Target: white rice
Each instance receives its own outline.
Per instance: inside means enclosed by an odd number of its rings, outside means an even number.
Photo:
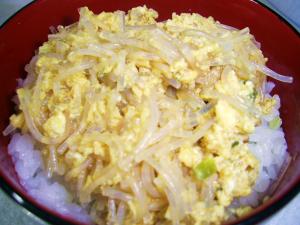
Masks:
[[[9,154],[11,155],[21,184],[32,197],[42,204],[62,214],[67,215],[84,222],[89,222],[90,218],[85,210],[78,205],[70,202],[70,196],[64,186],[48,178],[43,169],[43,162],[39,151],[34,148],[34,140],[28,135],[23,135],[16,133],[13,136],[8,147]],[[276,130],[270,129],[267,123],[279,115],[280,99],[278,96],[274,96],[277,102],[276,106],[271,113],[263,118],[262,124],[255,129],[254,133],[250,135],[250,141],[249,148],[260,162],[259,176],[253,189],[253,193],[249,196],[242,198],[234,202],[232,206],[245,205],[257,206],[271,185],[277,178],[284,162],[288,155],[287,150],[287,146],[282,128]],[[264,88],[266,96],[270,97],[270,93],[275,85],[269,81]]]
[[[21,184],[29,194],[31,196],[37,200],[41,204],[63,215],[71,216],[76,219],[82,222],[90,223],[90,218],[86,211],[78,205],[71,202],[70,196],[64,187],[64,186],[48,178],[43,168],[43,162],[39,151],[34,148],[34,142],[28,134],[22,135],[16,132],[13,136],[8,147],[8,152],[12,157],[13,162]]]
[[[279,95],[273,95],[276,100],[276,105],[273,110],[270,114],[263,117],[262,124],[255,129],[254,133],[250,135],[249,142],[250,142],[249,147],[251,151],[257,158],[260,162],[259,176],[253,189],[253,193],[249,196],[239,199],[239,205],[250,205],[256,207],[268,191],[270,187],[278,177],[282,167],[288,156],[287,145],[282,128],[280,127],[276,130],[270,128],[268,124],[271,121],[275,118],[279,116],[280,100]],[[265,86],[265,93],[266,97],[271,97],[270,93],[275,86],[275,84],[271,82],[267,82]]]

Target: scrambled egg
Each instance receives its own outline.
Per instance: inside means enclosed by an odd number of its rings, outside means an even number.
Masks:
[[[64,177],[69,188],[74,191],[74,199],[84,205],[99,201],[103,206],[90,209],[108,221],[115,223],[113,213],[103,200],[114,199],[114,204],[125,203],[128,212],[124,219],[125,224],[171,224],[218,224],[229,218],[228,209],[234,199],[249,195],[257,178],[259,163],[249,150],[247,142],[249,136],[260,122],[260,116],[271,111],[275,104],[273,98],[263,98],[259,89],[265,76],[246,65],[250,60],[258,64],[264,64],[265,60],[260,50],[256,48],[247,29],[240,31],[226,30],[211,17],[205,18],[197,14],[173,14],[171,19],[161,22],[155,22],[159,14],[155,11],[144,6],[130,9],[127,14],[121,11],[101,13],[97,16],[86,7],[80,9],[80,19],[78,23],[65,27],[59,26],[56,33],[49,35],[49,40],[39,48],[38,53],[29,65],[29,73],[26,84],[17,91],[20,102],[20,112],[10,117],[11,125],[31,134],[38,141],[42,150],[48,151],[49,145],[55,147],[58,166],[52,171]],[[197,171],[198,166],[208,158],[212,159],[206,165],[212,165],[205,171]],[[118,193],[113,196],[103,194],[103,190],[108,187],[112,188]],[[236,211],[236,215],[241,215],[250,209],[240,209]],[[195,176],[195,172],[201,172],[199,176]],[[49,162],[48,167],[54,166]],[[96,222],[102,223],[95,217]]]
[[[63,113],[61,112],[58,113],[52,116],[43,124],[43,128],[49,137],[56,137],[61,135],[65,132],[66,120],[66,119]]]

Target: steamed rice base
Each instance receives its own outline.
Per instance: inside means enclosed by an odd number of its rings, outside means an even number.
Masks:
[[[24,187],[28,194],[35,198],[38,202],[63,215],[67,215],[83,222],[91,222],[90,218],[84,208],[71,202],[72,198],[70,193],[68,193],[64,186],[53,179],[48,178],[43,165],[44,164],[39,150],[36,150],[34,146],[34,141],[30,135],[26,134],[22,135],[22,134],[17,133],[13,135],[8,147],[8,152],[11,156],[14,164],[16,172],[19,178],[20,184]]]
[[[218,224],[227,219],[240,216],[257,206],[279,175],[288,154],[279,116],[280,98],[269,94],[275,84],[265,81],[265,74],[284,82],[292,82],[292,78],[278,74],[266,67],[264,58],[258,44],[247,28],[240,31],[215,22],[212,18],[204,18],[197,14],[172,14],[172,19],[162,22],[156,22],[157,12],[144,6],[131,9],[127,15],[121,11],[96,15],[86,8],[81,8],[79,22],[67,27],[59,26],[44,44],[26,67],[28,75],[17,91],[20,111],[11,117],[11,123],[4,133],[9,133],[18,128],[18,133],[14,134],[8,148],[22,186],[41,203],[63,214],[72,215],[79,221],[116,224]]]
[[[12,157],[21,185],[27,190],[30,195],[37,199],[39,203],[43,204],[59,213],[69,215],[80,221],[86,222],[90,222],[90,219],[86,211],[70,201],[71,197],[70,195],[62,185],[47,177],[43,167],[43,162],[39,151],[34,149],[34,142],[28,134],[22,135],[16,133],[13,136],[8,147],[9,153]],[[282,128],[274,130],[269,127],[266,120],[264,120],[263,124],[256,128],[254,132],[250,136],[250,141],[257,144],[249,144],[249,149],[253,152],[260,162],[260,171],[251,195],[249,196],[238,199],[233,205],[233,207],[246,206],[256,207],[265,196],[270,186],[277,178],[285,161],[288,157],[287,146]],[[280,102],[278,97],[278,103],[273,112],[266,117],[269,121],[279,115]]]

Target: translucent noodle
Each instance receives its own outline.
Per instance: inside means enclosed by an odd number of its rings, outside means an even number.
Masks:
[[[52,144],[52,145],[60,143],[64,138],[65,140],[65,136],[60,137],[53,139],[46,137],[39,131],[35,124],[33,119],[30,114],[28,108],[29,100],[27,96],[29,94],[25,93],[28,91],[25,91],[24,98],[20,98],[20,104],[22,108],[27,126],[30,132],[35,139],[40,142],[46,144]]]
[[[83,203],[89,202],[91,198],[91,194],[96,188],[102,184],[108,179],[114,175],[118,170],[116,166],[114,165],[110,165],[106,167],[102,169],[101,169],[94,175],[94,179],[93,183],[92,183],[87,186],[85,185],[82,190],[80,194],[80,201]]]
[[[141,151],[148,145],[151,138],[157,128],[159,119],[159,111],[158,106],[154,98],[155,97],[151,97],[149,103],[150,115],[150,119],[148,123],[148,128],[144,136],[139,143],[134,151],[137,154]]]
[[[117,214],[117,223],[118,225],[122,225],[124,222],[126,211],[126,205],[122,202],[120,202],[118,207]]]
[[[82,132],[83,132],[87,125],[86,122],[86,118],[88,115],[88,113],[92,104],[94,97],[95,97],[93,92],[89,95],[91,96],[87,95],[86,100],[83,111],[82,116],[81,116],[79,125],[78,125],[76,130],[70,135],[68,137],[62,144],[61,143],[57,149],[57,152],[60,154],[62,154],[67,150],[68,146],[68,142],[74,137]]]
[[[112,199],[120,200],[126,202],[130,201],[134,198],[129,194],[124,192],[116,189],[114,188],[107,187],[102,190],[102,193],[103,195]]]
[[[150,211],[161,211],[162,209],[168,205],[168,202],[167,204],[166,200],[158,199],[160,200],[153,200],[149,205],[149,207],[148,207]]]
[[[56,150],[54,146],[50,146],[49,149],[49,153],[48,170],[48,177],[51,177],[53,173],[58,171],[58,164],[57,159],[58,161],[56,154]]]
[[[108,224],[114,225],[115,224],[117,219],[116,210],[116,205],[114,200],[110,199],[108,201]]]
[[[168,153],[177,149],[181,146],[187,141],[189,141],[193,143],[197,141],[202,137],[203,137],[208,130],[213,124],[215,120],[211,120],[202,126],[203,125],[200,125],[192,132],[188,134],[190,135],[180,139],[175,139],[171,141],[166,142],[162,141],[148,148],[136,155],[135,160],[137,162],[141,162],[142,160],[146,160],[147,158],[153,156],[151,155],[155,154],[159,156],[168,154]]]
[[[282,82],[288,83],[292,83],[293,81],[293,77],[289,76],[282,75],[276,72],[265,66],[256,64],[253,63],[252,65],[258,70],[270,77],[272,77],[272,78]]]
[[[161,165],[154,160],[148,157],[145,161],[155,169],[159,175],[161,175],[164,180],[167,187],[164,191],[168,199],[169,205],[171,212],[171,216],[173,224],[179,224],[179,222],[183,217],[185,213],[183,208],[184,204],[181,197],[177,194],[182,193],[181,187],[177,185],[176,179],[170,174],[170,170],[172,170],[172,168],[168,168],[168,170],[165,170],[165,169],[161,167]]]
[[[66,181],[69,181],[74,177],[78,176],[82,171],[86,170],[87,167],[90,166],[93,160],[92,158],[88,158],[88,159],[84,161],[81,165],[75,168],[74,168],[67,173],[66,173],[65,177]]]
[[[5,137],[6,136],[13,133],[16,129],[13,125],[9,124],[3,131],[2,133]]]
[[[149,212],[148,209],[148,202],[149,200],[146,194],[143,186],[141,181],[140,180],[140,169],[137,167],[135,167],[133,172],[133,176],[129,178],[130,185],[135,197],[135,201],[136,200],[138,204],[136,216],[135,220],[137,221],[137,222],[142,220],[145,216],[146,217]]]
[[[161,194],[154,185],[153,183],[154,177],[154,172],[152,168],[146,163],[144,162],[142,166],[141,174],[141,178],[143,185],[143,186],[146,190],[149,195],[154,198],[158,198],[161,197]]]

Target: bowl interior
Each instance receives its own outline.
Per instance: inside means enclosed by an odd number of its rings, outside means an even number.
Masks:
[[[202,0],[188,0],[184,1],[160,0],[140,0],[130,1],[116,0],[112,2],[103,0],[42,0],[32,3],[7,22],[0,30],[0,81],[1,85],[0,92],[0,128],[1,132],[8,124],[8,119],[13,111],[13,104],[10,100],[14,94],[17,83],[17,78],[26,76],[24,68],[34,54],[35,49],[45,41],[46,41],[50,26],[68,25],[79,19],[77,9],[82,6],[87,6],[96,13],[103,11],[127,10],[133,7],[145,4],[159,12],[161,20],[169,18],[173,12],[195,12],[205,16],[212,16],[221,23],[233,26],[239,29],[249,27],[251,32],[262,45],[262,51],[269,60],[267,65],[277,72],[294,76],[294,84],[283,84],[275,81],[276,87],[273,93],[279,94],[281,98],[281,115],[283,119],[283,126],[288,144],[288,150],[292,158],[290,165],[273,195],[269,200],[248,215],[232,223],[239,223],[248,224],[264,218],[282,206],[298,192],[300,184],[300,160],[298,156],[300,152],[300,114],[298,106],[300,102],[300,68],[299,64],[300,44],[299,34],[292,30],[285,22],[255,1],[245,0],[216,0],[212,1]],[[7,153],[8,138],[0,135],[0,174],[3,179],[2,183],[7,191],[18,193],[25,201],[25,207],[45,219],[55,223],[62,221],[76,223],[76,221],[58,214],[36,203],[19,184],[11,159]]]

